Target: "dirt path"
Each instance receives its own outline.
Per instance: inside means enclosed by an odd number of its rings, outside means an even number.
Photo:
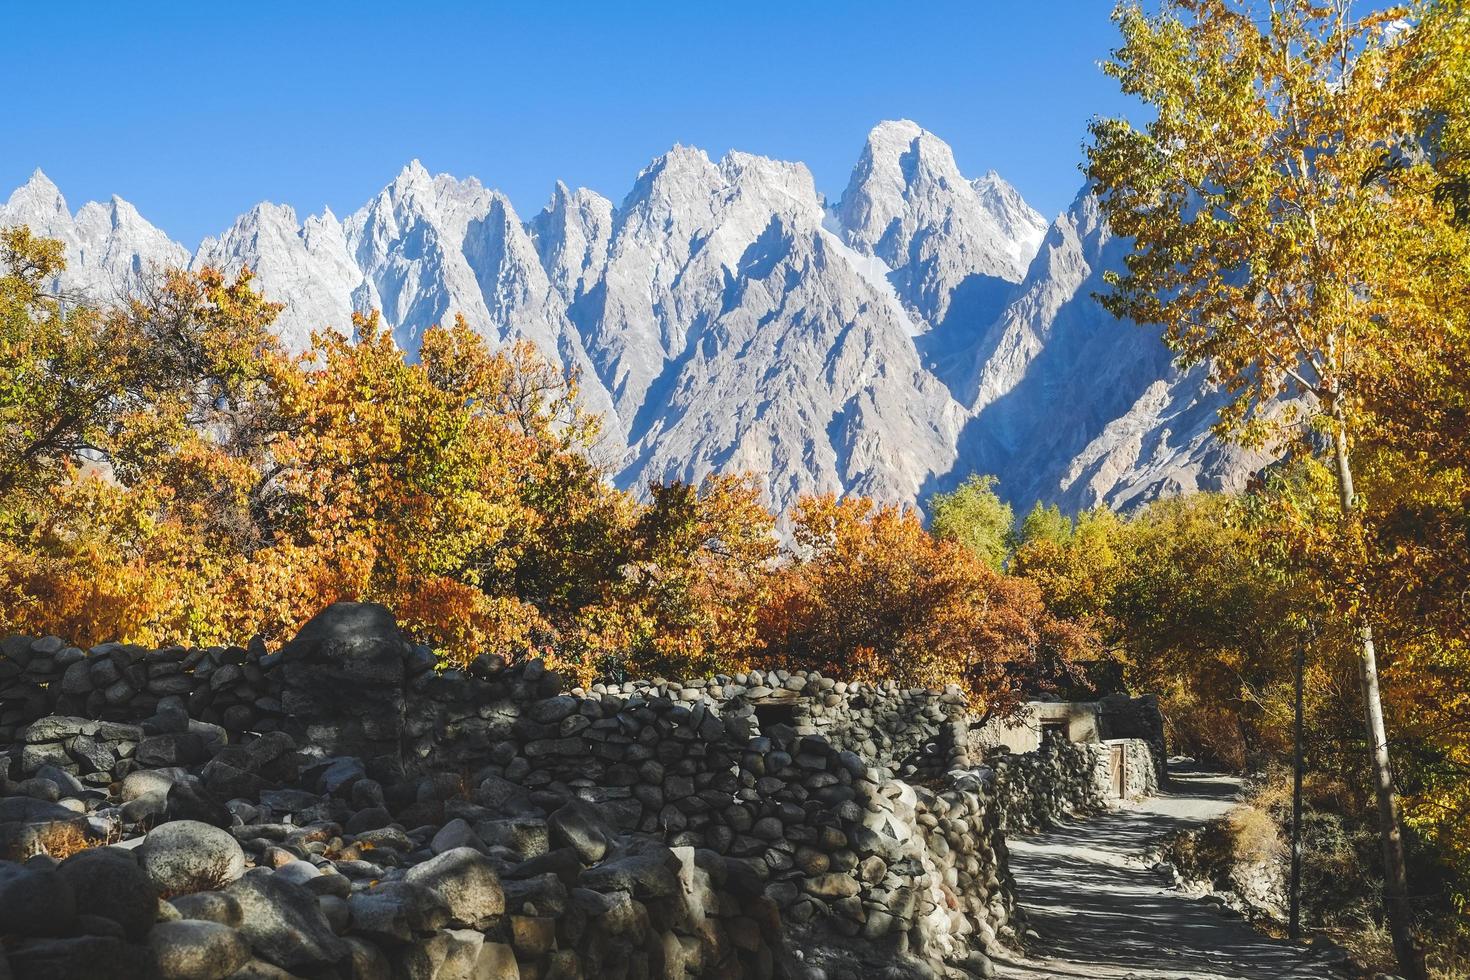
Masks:
[[[1029,939],[1031,957],[996,957],[997,976],[1019,980],[1063,978],[1162,980],[1214,980],[1221,979],[1334,980],[1345,975],[1311,949],[1261,935],[1242,919],[1227,917],[1216,905],[1169,890],[1160,876],[1137,860],[1160,836],[1220,816],[1234,805],[1238,783],[1216,774],[1176,770],[1170,793],[1107,814],[1062,826],[1048,833],[1010,840],[1011,864],[1030,927],[1041,937]]]

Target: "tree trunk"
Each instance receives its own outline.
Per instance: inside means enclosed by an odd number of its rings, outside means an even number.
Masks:
[[[1301,819],[1302,813],[1303,751],[1303,702],[1305,642],[1298,644],[1295,669],[1293,788],[1291,822],[1291,855],[1289,885],[1289,935],[1292,940],[1300,939]]]
[[[1384,860],[1386,912],[1399,969],[1406,980],[1427,980],[1422,953],[1414,939],[1412,914],[1408,899],[1407,871],[1380,692],[1373,628],[1366,612],[1359,612],[1355,630],[1359,651],[1359,673],[1363,696],[1373,784],[1377,804],[1380,841]],[[1334,406],[1334,443],[1338,487],[1342,512],[1345,520],[1356,520],[1357,503],[1353,483],[1346,425],[1339,403]]]

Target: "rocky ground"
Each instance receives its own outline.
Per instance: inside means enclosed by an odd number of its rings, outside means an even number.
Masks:
[[[1346,976],[1341,953],[1268,938],[1216,899],[1196,897],[1174,889],[1142,856],[1168,834],[1199,825],[1222,815],[1236,804],[1239,781],[1217,774],[1180,768],[1171,773],[1170,791],[1080,823],[1064,824],[1048,832],[1010,842],[1011,864],[1030,924],[1029,954],[996,958],[997,976],[1014,980],[1045,980],[1067,978],[1156,980],[1335,980]]]

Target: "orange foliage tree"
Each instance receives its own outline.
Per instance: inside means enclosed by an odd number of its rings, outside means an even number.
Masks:
[[[746,668],[758,655],[757,617],[767,598],[776,553],[775,518],[762,502],[759,486],[749,476],[713,475],[697,486],[681,482],[651,485],[649,503],[640,506],[626,533],[619,574],[605,583],[602,595],[579,614],[566,646],[577,653],[577,674],[589,679],[594,673],[628,676],[680,673],[687,675]]]
[[[123,637],[154,643],[185,636],[218,635],[225,625],[225,596],[219,587],[241,568],[256,539],[249,506],[273,411],[266,375],[277,347],[266,329],[278,310],[251,289],[248,272],[229,282],[217,272],[168,274],[141,296],[108,310],[62,301],[50,288],[63,263],[59,244],[34,238],[23,227],[0,234],[0,450],[0,617],[10,629],[59,631],[81,643]]]
[[[317,335],[312,350],[276,373],[282,419],[262,515],[271,541],[252,569],[253,608],[268,611],[265,624],[274,634],[314,614],[324,596],[372,599],[388,604],[413,631],[442,649],[458,652],[523,648],[548,626],[537,607],[508,587],[509,573],[521,558],[528,534],[548,519],[531,498],[562,455],[576,453],[596,429],[575,407],[575,384],[566,382],[524,342],[495,352],[463,322],[425,332],[418,362],[408,361],[374,316],[355,318],[355,340],[332,333]],[[602,492],[598,484],[583,485],[589,493]]]
[[[53,300],[48,284],[63,267],[59,246],[11,231],[3,239],[8,275],[1,280],[0,430],[7,464],[0,476],[0,614],[7,629],[60,632],[76,641],[221,642],[259,634],[278,640],[336,598],[387,602],[423,639],[453,654],[522,648],[551,627],[535,602],[518,594],[513,569],[547,525],[616,496],[580,454],[596,433],[595,423],[576,410],[576,387],[524,343],[494,352],[462,323],[426,332],[418,362],[408,361],[372,316],[355,321],[356,340],[325,332],[300,359],[288,358],[268,329],[278,309],[253,291],[248,271],[229,282],[216,271],[167,273],[138,297],[112,310]]]
[[[1011,712],[1027,694],[1072,673],[1071,661],[1089,644],[1086,634],[1048,614],[1035,584],[998,573],[964,545],[927,534],[914,511],[855,497],[839,499],[830,494],[803,498],[796,508],[794,533],[798,559],[783,566],[761,621],[767,649],[795,665],[813,666],[832,674],[865,676],[909,685],[938,686],[954,682],[968,691],[987,716]]]

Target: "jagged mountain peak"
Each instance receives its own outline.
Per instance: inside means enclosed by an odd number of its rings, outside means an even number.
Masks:
[[[391,215],[400,220],[427,215],[452,221],[464,214],[487,210],[491,201],[498,200],[509,208],[509,201],[497,191],[488,190],[474,177],[460,178],[445,172],[432,175],[418,159],[413,159],[367,204],[347,220],[349,225],[360,219],[375,216],[381,219]]]
[[[267,222],[288,226],[295,230],[300,224],[295,208],[289,204],[264,201],[258,203],[248,211],[244,217],[256,223]]]
[[[883,120],[874,125],[867,135],[865,149],[877,157],[884,157],[908,151],[914,141],[926,137],[941,142],[916,122],[906,118]]]
[[[1026,202],[1018,190],[995,171],[990,169],[985,175],[971,182],[982,203],[996,220],[1001,229],[1014,244],[1013,254],[1019,263],[1024,265],[1035,255],[1050,226],[1049,222]]]
[[[335,236],[340,238],[343,234],[343,227],[342,223],[330,208],[324,206],[320,213],[309,215],[302,224],[303,235],[309,240],[323,236]]]
[[[854,204],[865,201],[871,205],[879,203],[887,206],[880,215],[890,218],[908,205],[931,203],[936,196],[942,199],[955,194],[955,201],[943,200],[944,205],[961,208],[970,203],[964,188],[975,189],[961,172],[949,144],[909,119],[883,121],[870,131],[843,197],[844,201]]]
[[[1106,270],[1119,267],[1127,245],[1111,237],[1087,189],[1050,225],[995,171],[967,178],[946,142],[909,119],[883,121],[868,133],[840,201],[830,209],[805,164],[733,150],[714,160],[701,148],[677,144],[647,163],[620,202],[556,180],[545,206],[522,222],[508,198],[474,178],[432,173],[412,159],[361,207],[340,220],[327,208],[302,220],[291,206],[263,201],[203,243],[192,258],[120,198],[70,214],[59,190],[39,171],[0,208],[0,225],[24,222],[66,242],[70,262],[64,286],[115,295],[158,264],[253,268],[262,292],[286,306],[276,325],[288,347],[303,348],[313,330],[346,329],[354,311],[380,310],[397,343],[413,352],[425,328],[461,315],[494,344],[527,337],[560,365],[579,372],[586,405],[607,417],[600,455],[619,484],[638,489],[656,480],[747,470],[763,474],[771,504],[789,507],[804,491],[849,491],[914,505],[975,470],[999,474],[1002,490],[1028,506],[1031,493],[1070,506],[1133,502],[1182,488],[1231,485],[1249,462],[1216,448],[1208,432],[1212,395],[1201,372],[1178,373],[1155,335],[1113,322],[1091,298]]]
[[[610,200],[586,188],[571,189],[558,179],[547,204],[526,226],[551,285],[569,307],[586,293],[607,261],[607,251],[612,231],[614,206]]]
[[[112,252],[133,250],[157,264],[182,265],[187,262],[188,252],[168,239],[167,235],[147,221],[131,203],[114,194],[106,204],[89,202],[80,208],[72,220],[72,225],[80,243],[89,243],[93,248],[105,242],[108,249]],[[143,270],[140,264],[134,272],[141,274]]]
[[[431,182],[433,178],[428,170],[418,158],[413,158],[404,165],[389,186],[409,186]]]
[[[949,145],[910,120],[881,122],[868,136],[848,184],[833,212],[847,245],[886,264],[899,297],[917,319],[939,334],[934,342],[943,348],[955,345],[953,333],[968,334],[995,312],[1008,284],[1021,281],[1034,251],[1033,241],[1039,238],[1026,214],[1017,209],[1016,221],[997,210],[993,202],[960,172]]]
[[[576,213],[604,213],[610,217],[613,209],[612,202],[597,192],[584,187],[573,189],[561,180],[556,180],[548,203],[529,221],[528,226],[544,225],[563,222]]]
[[[698,195],[700,191],[716,185],[718,181],[717,169],[703,149],[676,144],[670,150],[653,158],[639,173],[632,187],[619,208],[620,215],[630,213],[641,205]]]
[[[6,211],[19,215],[23,213],[52,218],[58,215],[70,216],[65,199],[57,185],[45,174],[41,168],[37,167],[26,182],[12,192],[6,204]]]
[[[922,178],[947,179],[960,174],[952,150],[946,142],[910,119],[882,121],[869,132],[857,169],[880,172],[884,179],[910,184]]]
[[[713,164],[708,153],[702,148],[675,142],[668,150],[653,157],[639,173],[635,186],[646,178],[655,178],[663,173],[698,172],[711,168]]]

